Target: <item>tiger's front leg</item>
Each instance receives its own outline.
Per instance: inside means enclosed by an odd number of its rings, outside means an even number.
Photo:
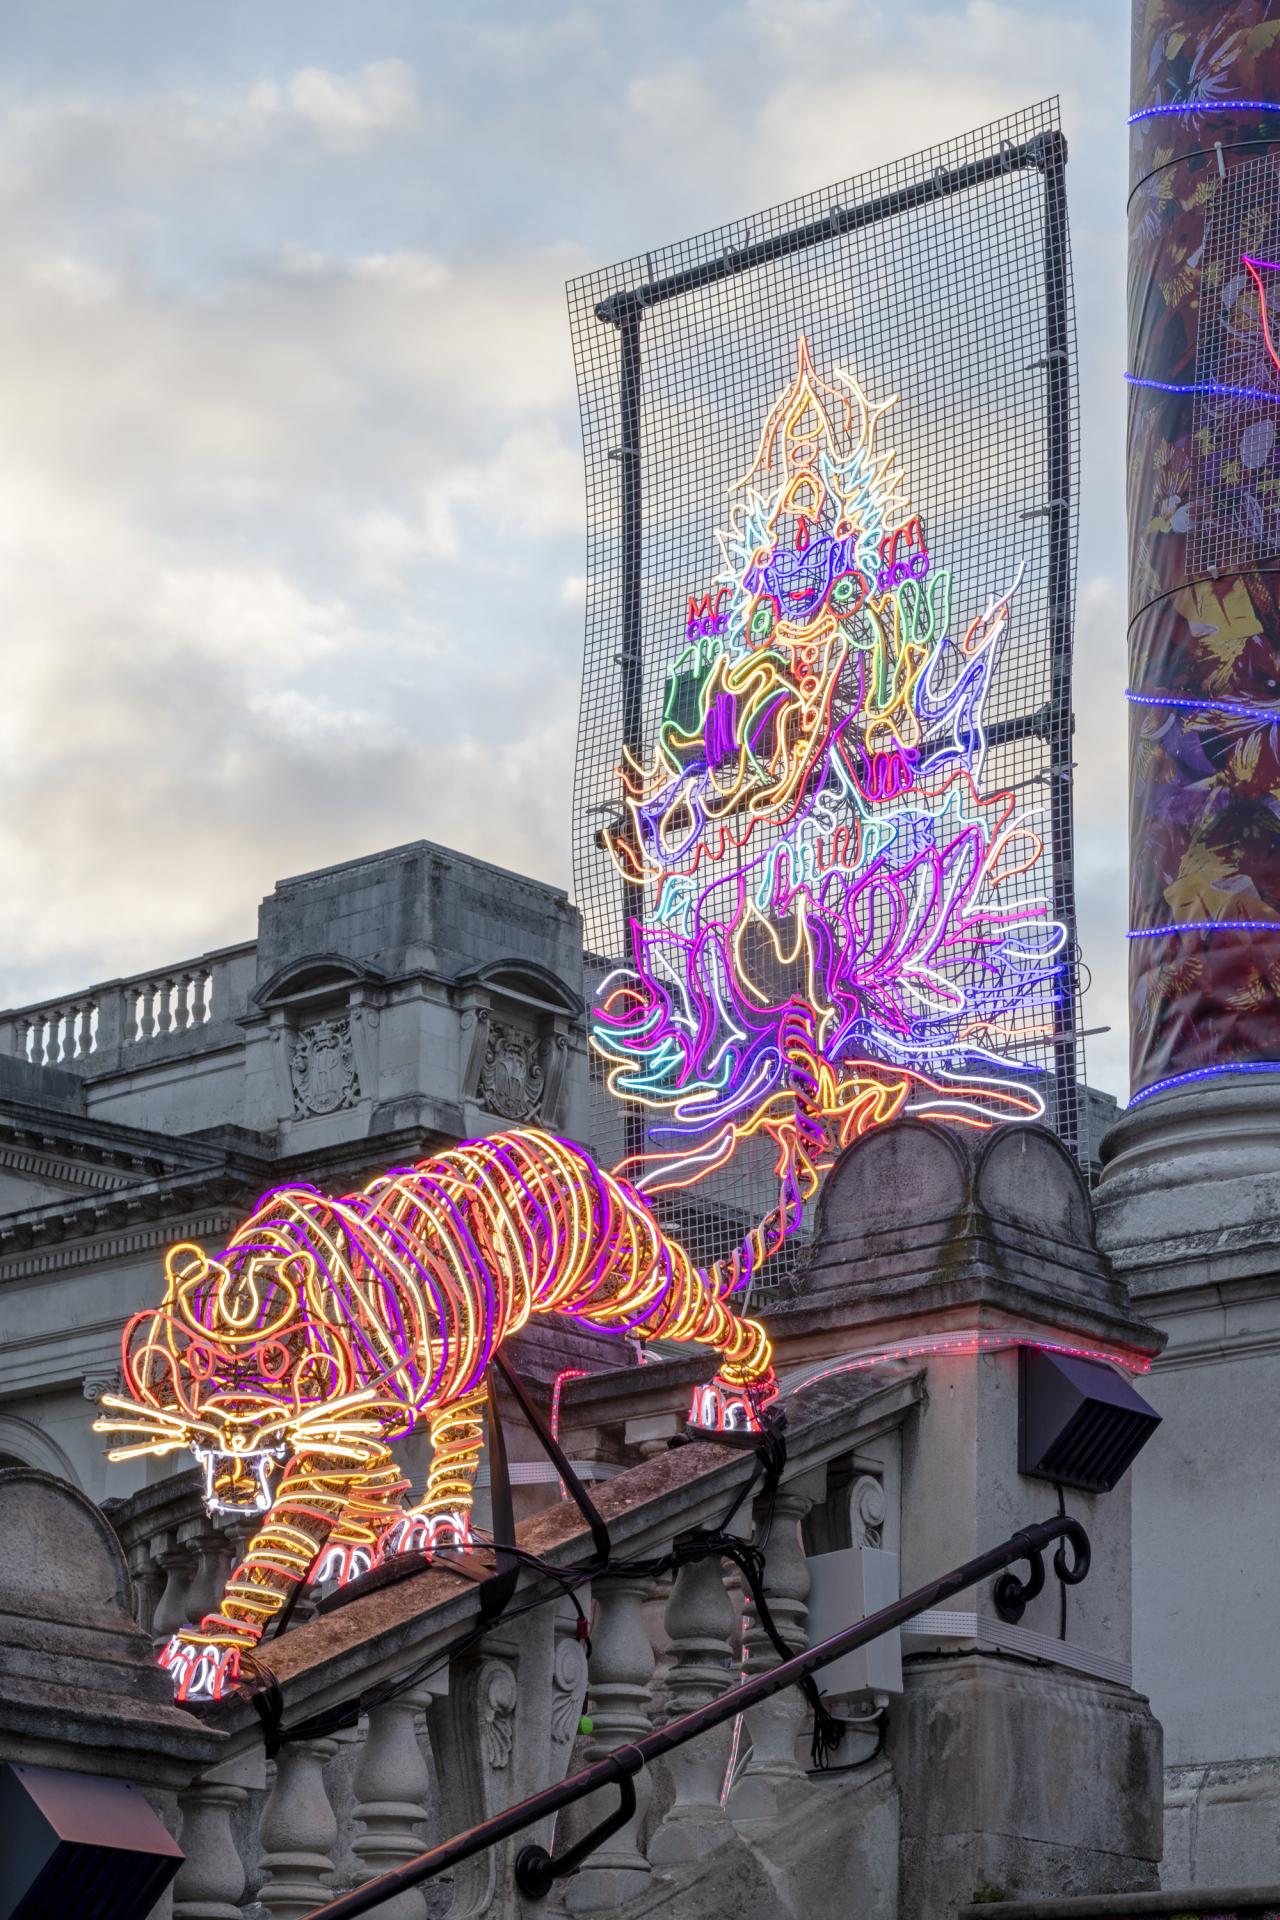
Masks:
[[[343,1524],[360,1540],[376,1541],[394,1519],[405,1484],[388,1449],[380,1443],[365,1448],[366,1458],[354,1458],[350,1443],[331,1446],[315,1440],[290,1460],[268,1514],[225,1586],[220,1611],[206,1616],[197,1629],[185,1629],[170,1641],[159,1661],[173,1676],[178,1701],[215,1700],[225,1696],[239,1676],[241,1653],[252,1649]]]

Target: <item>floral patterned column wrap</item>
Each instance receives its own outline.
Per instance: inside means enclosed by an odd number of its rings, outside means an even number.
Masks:
[[[1128,508],[1130,605],[1132,929],[1129,951],[1134,1094],[1180,1075],[1280,1062],[1280,23],[1263,0],[1134,0],[1132,91],[1129,304],[1131,379],[1129,394]]]

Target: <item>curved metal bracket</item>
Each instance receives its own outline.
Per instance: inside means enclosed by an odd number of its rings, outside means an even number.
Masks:
[[[606,1840],[623,1827],[635,1815],[637,1803],[632,1769],[622,1766],[620,1756],[614,1755],[614,1770],[619,1791],[619,1804],[607,1817],[558,1857],[554,1857],[541,1845],[532,1843],[522,1848],[515,1861],[514,1874],[519,1891],[528,1899],[540,1900],[546,1897],[555,1882],[573,1873]]]
[[[1025,1557],[1030,1567],[1026,1580],[1020,1580],[1012,1570],[1004,1571],[994,1583],[992,1594],[995,1611],[1004,1622],[1015,1624],[1020,1621],[1028,1603],[1043,1591],[1046,1577],[1042,1549],[1025,1533],[1013,1537],[1026,1542]],[[1055,1576],[1065,1586],[1076,1586],[1086,1578],[1091,1565],[1091,1551],[1087,1533],[1078,1521],[1067,1518],[1062,1527],[1062,1543],[1055,1549],[1053,1564]],[[1068,1562],[1065,1547],[1069,1540],[1073,1558]]]

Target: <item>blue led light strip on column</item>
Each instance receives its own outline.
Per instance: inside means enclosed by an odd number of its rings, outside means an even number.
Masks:
[[[1166,935],[1185,933],[1202,934],[1226,930],[1239,931],[1280,931],[1280,920],[1201,920],[1130,930],[1127,936],[1130,940],[1160,937]]]
[[[1132,1097],[1129,1103],[1130,1108],[1142,1103],[1156,1094],[1177,1086],[1230,1074],[1241,1074],[1280,1073],[1280,1062],[1238,1062],[1214,1065],[1186,1071],[1153,1083]]]
[[[1127,124],[1133,125],[1151,118],[1179,115],[1199,115],[1212,112],[1256,112],[1280,114],[1280,103],[1272,102],[1225,99],[1220,101],[1200,100],[1152,106],[1140,110],[1127,117]]]

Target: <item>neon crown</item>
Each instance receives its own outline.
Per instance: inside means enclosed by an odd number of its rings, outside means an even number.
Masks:
[[[795,378],[767,418],[754,465],[738,486],[715,597],[693,602],[652,761],[620,768],[624,810],[608,844],[635,895],[633,964],[604,983],[592,1034],[616,1094],[659,1115],[658,1146],[607,1173],[579,1148],[534,1128],[466,1142],[337,1200],[304,1185],[270,1191],[216,1259],[189,1243],[170,1249],[164,1302],[132,1318],[124,1332],[124,1394],[104,1397],[99,1430],[118,1436],[111,1459],[192,1450],[201,1466],[208,1509],[262,1517],[215,1613],[173,1638],[162,1656],[182,1699],[217,1698],[301,1582],[351,1578],[394,1551],[466,1546],[490,1356],[534,1314],[561,1313],[608,1331],[707,1344],[720,1355],[719,1372],[694,1398],[701,1424],[756,1424],[776,1388],[765,1330],[729,1303],[796,1226],[838,1148],[901,1112],[977,1127],[1039,1116],[1044,1105],[1008,1049],[1049,1028],[1061,930],[1038,901],[1007,902],[1001,889],[1040,858],[1041,841],[1008,793],[983,794],[983,708],[1014,588],[950,639],[951,576],[934,566],[893,456],[876,445],[884,414],[847,373],[819,381],[802,338]],[[702,1269],[656,1219],[647,1195],[703,1179],[751,1136],[772,1142],[778,1201],[728,1256]],[[434,1449],[426,1490],[411,1507],[389,1443],[425,1423]]]

